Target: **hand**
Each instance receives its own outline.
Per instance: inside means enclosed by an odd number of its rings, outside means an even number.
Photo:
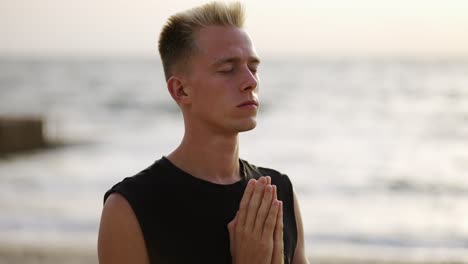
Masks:
[[[279,211],[277,215],[276,224],[274,232],[274,247],[272,260],[272,264],[283,264],[284,262],[284,253],[283,226],[283,205],[281,201],[279,201]],[[274,195],[273,199],[276,200],[277,198],[276,186],[274,186]]]
[[[281,202],[276,199],[276,188],[271,185],[271,177],[260,177],[258,181],[252,179],[249,182],[242,198],[237,215],[228,225],[230,240],[230,249],[234,264],[246,264],[250,263],[259,264],[271,264],[273,259],[277,263],[282,263],[283,259],[282,226],[282,220],[280,224],[277,228],[277,221],[282,207]],[[278,240],[281,235],[281,241]]]

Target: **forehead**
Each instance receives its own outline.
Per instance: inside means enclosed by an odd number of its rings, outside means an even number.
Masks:
[[[243,29],[231,26],[211,26],[200,29],[195,36],[195,41],[200,54],[204,59],[212,61],[227,57],[238,57],[241,59],[248,59],[252,57],[257,57],[252,41],[248,34]]]

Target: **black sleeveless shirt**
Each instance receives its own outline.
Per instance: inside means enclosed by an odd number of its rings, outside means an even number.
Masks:
[[[196,263],[206,263],[227,264],[232,262],[230,253],[229,236],[227,225],[234,217],[239,208],[239,204],[249,179],[257,179],[261,176],[270,176],[273,184],[277,186],[278,199],[283,202],[284,244],[285,263],[291,263],[297,241],[297,231],[295,217],[292,185],[288,177],[272,169],[257,167],[243,160],[239,160],[243,178],[236,183],[225,185],[212,183],[195,177],[174,166],[167,158],[163,157],[149,167],[136,175],[125,179],[111,188],[104,196],[104,202],[111,193],[117,192],[127,199],[137,218],[143,234],[149,258],[151,264]]]

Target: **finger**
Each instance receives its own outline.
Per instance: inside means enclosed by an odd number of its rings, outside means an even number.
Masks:
[[[267,181],[266,185],[271,185],[271,177],[269,176],[265,176]]]
[[[277,199],[277,189],[276,185],[272,185],[273,189],[273,194],[272,199],[274,199],[272,200]]]
[[[279,203],[279,208],[277,216],[276,224],[274,234],[274,246],[273,259],[273,263],[283,263],[284,248],[283,237],[283,204],[280,200]]]
[[[265,223],[263,227],[262,238],[264,240],[268,240],[273,239],[276,223],[278,216],[277,217],[279,210],[279,201],[275,199],[275,200],[272,201],[268,215],[265,221]]]
[[[258,234],[262,234],[264,224],[270,210],[272,199],[272,194],[273,188],[271,185],[267,185],[265,188],[263,197],[256,217],[254,225],[254,232],[257,232]]]
[[[258,181],[249,203],[248,208],[247,215],[245,221],[245,226],[246,230],[251,231],[253,230],[256,217],[257,217],[257,213],[264,193],[265,184],[266,182],[266,178],[262,176],[263,177],[260,177]]]
[[[237,223],[239,223],[235,226],[239,227],[243,227],[245,225],[245,221],[247,214],[249,204],[257,182],[255,179],[251,179],[248,183],[240,203],[239,207]]]

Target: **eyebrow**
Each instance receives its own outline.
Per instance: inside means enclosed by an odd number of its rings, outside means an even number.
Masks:
[[[216,59],[214,63],[213,62],[213,66],[219,66],[228,63],[238,63],[242,60],[241,59],[240,57],[226,57],[228,58],[224,58]],[[259,58],[255,56],[252,56],[248,58],[249,63],[259,64],[260,63],[260,59]]]

